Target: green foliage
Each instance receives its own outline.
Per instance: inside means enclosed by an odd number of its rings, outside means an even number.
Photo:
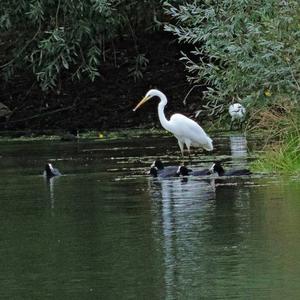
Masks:
[[[222,1],[198,0],[183,5],[165,4],[165,10],[177,23],[165,25],[165,30],[169,31],[176,35],[179,41],[193,45],[194,50],[189,53],[183,53],[182,59],[189,73],[188,79],[195,84],[203,84],[208,85],[206,96],[207,103],[204,107],[209,111],[206,115],[214,114],[219,115],[226,110],[230,101],[239,97],[247,104],[254,106],[249,121],[249,127],[253,130],[262,130],[266,141],[265,154],[255,163],[256,169],[281,172],[299,172],[300,166],[300,151],[299,114],[300,76],[300,1],[296,0],[287,1],[267,0],[226,0]]]
[[[91,81],[101,74],[101,63],[116,63],[117,59],[121,60],[123,56],[115,49],[114,42],[119,39],[132,39],[135,52],[134,54],[135,59],[127,58],[125,60],[133,64],[129,69],[130,74],[136,79],[141,78],[147,64],[147,59],[139,50],[137,38],[137,32],[143,32],[154,29],[162,13],[161,0],[155,0],[132,1],[126,0],[92,0],[88,1],[82,0],[65,1],[57,0],[2,0],[0,8],[0,41],[7,41],[6,44],[2,43],[0,61],[0,68],[3,78],[7,80],[11,79],[13,75],[25,71],[31,71],[35,75],[43,90],[56,88],[59,83],[67,78],[79,80],[87,76]]]
[[[146,68],[149,62],[149,61],[145,56],[145,54],[138,54],[134,59],[134,63],[130,64],[133,66],[129,68],[129,75],[134,78],[134,80],[135,82],[143,77],[143,72]]]
[[[261,156],[253,165],[255,170],[282,173],[300,173],[300,112],[298,106],[291,106],[287,101],[284,105],[277,106],[267,110],[265,109],[258,113],[257,114],[260,119],[257,127],[264,128],[264,133],[266,145],[264,149],[264,152]]]
[[[268,148],[265,154],[253,164],[254,170],[270,172],[283,173],[300,173],[300,136],[294,136],[292,135],[288,137],[281,143]]]
[[[167,24],[164,29],[171,32],[178,37],[179,41],[194,45],[194,50],[190,53],[183,53],[182,59],[189,73],[188,79],[193,83],[203,82],[209,86],[206,95],[208,104],[217,100],[217,105],[223,104],[225,108],[234,97],[240,96],[247,104],[263,104],[271,102],[283,95],[288,95],[292,99],[299,97],[300,87],[300,2],[296,0],[287,1],[269,0],[227,0],[223,1],[200,0],[177,6],[165,4],[166,12],[175,20],[177,24]]]

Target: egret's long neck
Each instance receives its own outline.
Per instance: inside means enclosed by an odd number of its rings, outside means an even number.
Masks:
[[[159,119],[161,123],[162,126],[167,130],[171,129],[170,128],[170,125],[168,120],[166,118],[164,112],[164,107],[165,107],[167,103],[167,99],[166,96],[162,93],[160,93],[159,98],[160,98],[160,102],[158,106],[158,111]]]

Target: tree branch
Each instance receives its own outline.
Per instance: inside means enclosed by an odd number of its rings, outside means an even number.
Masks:
[[[5,122],[1,122],[3,123],[8,124],[18,123],[21,122],[38,118],[53,114],[64,111],[69,110],[75,107],[75,102],[70,106],[58,109],[56,109],[52,111],[39,114],[38,114],[28,117],[17,120]]]

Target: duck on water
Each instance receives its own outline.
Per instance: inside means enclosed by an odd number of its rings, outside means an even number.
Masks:
[[[241,176],[250,175],[253,173],[248,169],[232,169],[225,171],[220,161],[217,161],[213,163],[213,164],[209,169],[207,168],[193,171],[193,170],[188,168],[185,166],[179,166],[177,172],[178,175],[185,176],[205,176],[213,174],[215,174],[219,176]]]
[[[60,176],[62,175],[58,169],[53,167],[51,163],[47,163],[45,166],[44,172],[43,175],[48,178],[50,178],[56,176]]]
[[[230,169],[226,171],[223,167],[220,161],[215,161],[210,169],[211,172],[214,173],[218,174],[218,176],[241,176],[250,175],[253,173],[248,169]]]
[[[178,168],[178,166],[164,166],[164,165],[161,160],[157,159],[152,164],[148,173],[154,177],[162,177],[160,178],[174,177],[178,176],[177,172]]]
[[[204,176],[212,174],[211,170],[207,168],[199,170],[193,171],[193,170],[186,167],[187,166],[181,165],[183,166],[179,166],[177,170],[177,174],[183,176]]]

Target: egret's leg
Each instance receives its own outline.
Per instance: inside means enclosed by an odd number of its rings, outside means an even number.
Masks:
[[[179,140],[178,139],[178,143],[181,151],[182,157],[184,157],[184,144]]]
[[[230,128],[231,131],[233,127],[233,119],[231,119]]]
[[[188,152],[189,160],[191,160],[191,156],[190,149],[191,143],[192,142],[188,141],[186,142],[185,142]]]
[[[240,123],[240,128],[242,131],[243,127],[245,120],[241,120]]]

